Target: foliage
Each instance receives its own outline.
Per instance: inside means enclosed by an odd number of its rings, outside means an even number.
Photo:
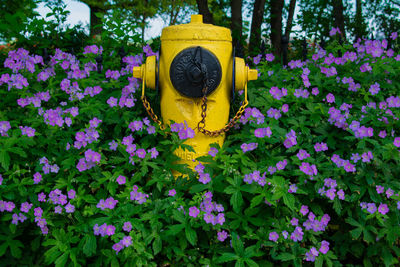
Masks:
[[[73,54],[54,48],[48,61],[21,48],[10,52],[0,72],[0,234],[0,261],[13,266],[27,264],[65,266],[199,266],[300,266],[313,262],[318,266],[337,266],[350,264],[354,266],[391,265],[398,264],[400,185],[396,178],[400,175],[399,88],[400,54],[386,48],[387,41],[373,41],[341,46],[335,40],[326,50],[318,49],[307,62],[292,60],[286,68],[270,64],[271,56],[259,63],[260,57],[253,61],[260,71],[259,80],[249,85],[249,107],[236,128],[229,132],[222,148],[215,145],[194,170],[175,164],[177,157],[171,152],[181,146],[189,150],[181,134],[172,127],[164,131],[148,119],[140,100],[140,82],[132,77],[132,67],[141,64],[146,56],[156,54],[148,47],[129,46],[128,56],[117,52],[116,41],[107,40],[106,35]],[[186,172],[186,177],[173,178],[172,171]],[[146,90],[150,99],[157,99],[157,93]],[[241,98],[240,93],[233,108],[237,108]],[[114,38],[127,42],[122,34]]]
[[[22,0],[18,1],[8,0],[0,0],[0,40],[7,42],[11,41],[17,35],[23,30],[23,26],[29,19],[33,17],[38,14],[34,10],[37,6],[37,0]]]

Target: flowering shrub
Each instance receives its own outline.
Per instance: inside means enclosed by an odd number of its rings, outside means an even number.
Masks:
[[[194,171],[175,163],[178,158],[170,152],[179,147],[190,149],[184,142],[195,134],[185,123],[174,123],[164,131],[148,119],[140,102],[139,81],[132,77],[132,68],[142,63],[145,56],[155,54],[148,46],[136,55],[124,56],[121,69],[114,63],[101,67],[94,58],[111,52],[95,45],[87,46],[82,54],[74,55],[58,50],[53,51],[48,64],[44,66],[43,59],[22,49],[10,51],[0,75],[0,240],[0,254],[2,261],[15,265],[28,264],[66,266],[108,265],[147,266],[216,266],[234,263],[238,266],[299,266],[311,261],[320,266],[396,264],[400,255],[398,247],[400,198],[399,193],[400,158],[399,87],[400,55],[387,48],[385,41],[361,41],[345,48],[332,47],[332,52],[342,48],[343,56],[339,58],[321,48],[306,62],[292,60],[286,68],[271,64],[271,54],[264,61],[260,55],[253,60],[261,72],[260,79],[249,86],[250,104],[236,128],[229,133],[222,148],[213,145],[208,154],[200,158]],[[174,179],[172,169],[187,176]],[[150,99],[156,99],[156,93],[147,90]]]

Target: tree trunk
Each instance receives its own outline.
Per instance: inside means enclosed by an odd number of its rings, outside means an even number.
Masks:
[[[363,31],[362,27],[363,23],[362,12],[362,1],[360,0],[356,0],[356,6],[355,23],[355,40],[356,40],[363,37]]]
[[[196,0],[198,8],[200,14],[203,15],[203,22],[205,23],[214,24],[213,16],[208,7],[208,1],[206,0]]]
[[[289,38],[292,26],[293,19],[294,15],[295,6],[296,4],[296,0],[290,0],[289,9],[288,18],[285,31],[285,35],[288,41],[289,40],[291,39]]]
[[[94,14],[99,12],[101,13],[105,13],[103,12],[105,11],[98,7],[90,5],[88,5],[90,9],[90,36],[99,35],[102,33],[102,25],[101,18],[98,17]],[[97,26],[99,27],[96,27]]]
[[[338,27],[341,33],[342,38],[345,39],[345,35],[344,18],[344,8],[342,0],[333,0],[332,5],[333,3],[333,10],[335,21],[336,27]]]
[[[252,19],[249,48],[249,52],[250,54],[254,54],[259,50],[261,38],[261,26],[263,21],[265,4],[265,0],[255,0],[254,5]]]
[[[275,55],[275,59],[280,62],[281,54],[281,49],[282,27],[282,11],[284,4],[284,0],[270,0],[270,8],[271,6],[270,13],[270,19],[271,33],[270,35],[271,43],[273,47],[273,54]]]
[[[239,41],[240,43],[242,39],[242,0],[231,0],[230,5],[231,3],[231,26],[233,43],[235,44]]]

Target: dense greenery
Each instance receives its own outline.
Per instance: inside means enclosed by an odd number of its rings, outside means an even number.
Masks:
[[[202,158],[194,171],[173,163],[177,159],[171,152],[185,141],[178,124],[164,131],[148,119],[140,102],[139,81],[132,77],[132,67],[141,64],[146,56],[154,54],[150,46],[140,47],[132,45],[126,48],[127,54],[114,45],[125,36],[116,34],[113,39],[103,38],[72,54],[66,49],[49,48],[48,59],[22,48],[11,49],[5,57],[0,74],[0,246],[1,262],[11,265],[97,266],[101,265],[154,266],[214,266],[230,264],[240,266],[299,266],[313,261],[318,266],[370,266],[374,264],[390,266],[398,263],[399,213],[400,135],[399,88],[400,54],[387,47],[387,40],[363,41],[341,47],[335,40],[324,50],[317,47],[305,62],[293,60],[285,68],[271,63],[272,55],[255,57],[250,64],[255,64],[261,73],[258,81],[249,84],[250,104],[237,127],[228,133],[223,147],[213,147],[208,156]],[[179,177],[176,181],[170,172],[174,169],[187,174],[189,179]],[[155,107],[157,94],[148,91]],[[397,33],[392,33],[390,42],[397,43]],[[237,109],[242,96],[238,95],[233,109]],[[334,28],[331,32],[333,41],[337,32]]]
[[[63,27],[68,13],[54,1],[51,22],[36,18],[21,21],[20,30],[17,40],[0,49],[0,265],[13,266],[110,266],[309,266],[393,266],[399,263],[400,162],[400,77],[400,58],[397,32],[386,32],[387,39],[373,40],[360,39],[351,45],[345,41],[341,44],[337,27],[329,28],[324,50],[313,42],[308,47],[307,61],[300,61],[301,50],[290,49],[288,67],[275,63],[273,53],[248,58],[248,64],[260,71],[259,79],[249,84],[249,106],[237,126],[228,133],[223,147],[212,145],[208,156],[200,158],[195,171],[174,162],[178,159],[171,152],[180,146],[189,149],[184,140],[193,132],[178,123],[163,130],[147,116],[140,99],[140,80],[132,78],[132,68],[143,63],[147,56],[156,54],[160,44],[158,39],[142,46],[140,37],[130,30],[131,25],[118,12],[102,18],[103,30],[96,38],[89,39],[80,27]],[[148,96],[158,115],[159,94],[147,89]],[[239,92],[233,102],[231,115],[238,109],[243,96]],[[381,16],[382,22],[395,26],[397,20],[391,17],[391,22]],[[185,177],[173,177],[172,170],[184,173]],[[225,1],[212,1],[213,5],[223,8]],[[380,9],[371,1],[369,8]],[[27,11],[20,5],[20,15]]]

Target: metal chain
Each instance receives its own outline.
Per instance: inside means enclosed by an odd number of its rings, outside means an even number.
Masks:
[[[166,129],[165,128],[165,127],[159,119],[157,115],[154,112],[150,105],[150,104],[147,99],[146,96],[142,96],[141,98],[143,105],[146,110],[148,114],[152,119],[155,122],[159,125],[162,130]]]
[[[158,117],[154,112],[149,103],[145,95],[145,81],[146,79],[145,74],[142,78],[142,94],[141,98],[143,105],[146,110],[146,111],[153,121],[157,123],[163,131],[165,128],[165,127],[162,123],[158,118]]]
[[[204,129],[205,125],[206,114],[207,106],[207,98],[206,93],[208,88],[206,85],[203,90],[202,106],[202,111],[201,115],[202,119],[198,124],[197,128],[198,128],[199,132],[209,136],[214,137],[218,136],[230,130],[237,122],[242,116],[248,103],[247,98],[243,101],[241,106],[234,117],[221,129],[219,130],[212,131]]]

